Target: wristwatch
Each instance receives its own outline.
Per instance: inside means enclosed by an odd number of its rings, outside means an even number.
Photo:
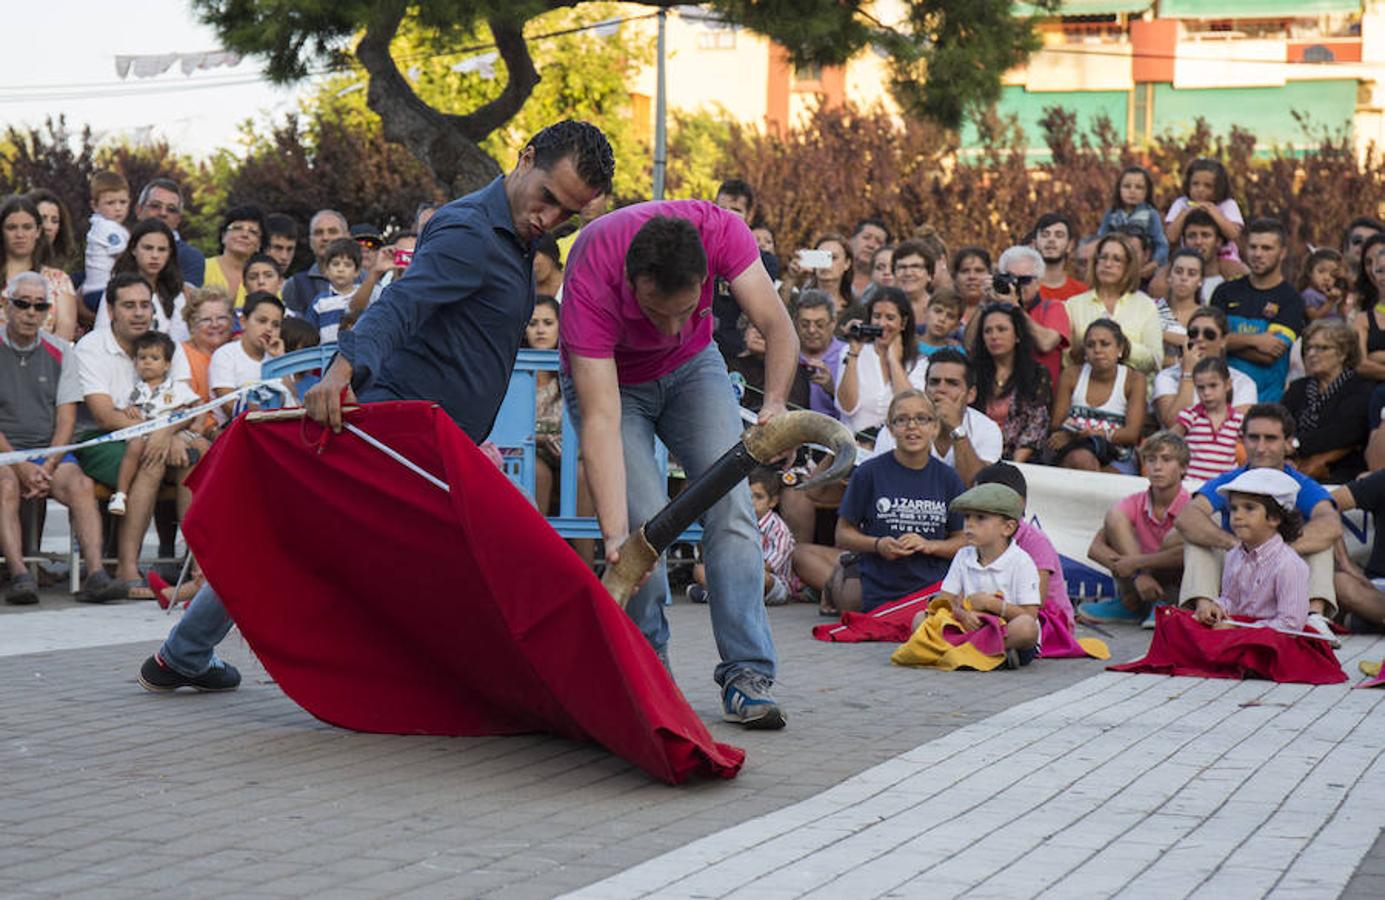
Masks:
[[[951,431],[951,436],[954,441],[968,439],[969,435],[963,426],[959,426]]]

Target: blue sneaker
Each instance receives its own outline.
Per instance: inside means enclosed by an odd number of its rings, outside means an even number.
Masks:
[[[724,721],[742,724],[748,729],[765,730],[776,730],[785,727],[786,717],[771,694],[772,681],[765,676],[752,670],[744,670],[731,678],[723,688]]]
[[[1077,611],[1077,618],[1100,624],[1141,624],[1145,617],[1141,612],[1128,608],[1118,597],[1105,600],[1081,603]]]
[[[1148,614],[1141,624],[1142,629],[1149,630],[1154,630],[1156,627],[1156,618],[1157,610],[1162,607],[1169,605],[1161,602],[1152,604]]]

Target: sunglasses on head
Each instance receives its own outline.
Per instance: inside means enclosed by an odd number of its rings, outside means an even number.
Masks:
[[[40,312],[48,311],[51,307],[53,303],[46,301],[31,301],[12,297],[10,301],[16,309],[25,310],[33,309]]]
[[[1221,334],[1219,330],[1212,328],[1189,328],[1187,332],[1189,339],[1217,340],[1221,338]]]

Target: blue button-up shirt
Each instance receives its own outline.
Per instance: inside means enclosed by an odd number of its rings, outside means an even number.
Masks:
[[[386,288],[378,301],[368,307],[353,329],[339,335],[339,351],[353,366],[352,386],[361,400],[422,399],[436,401],[474,441],[481,442],[489,434],[505,393],[535,301],[531,248],[517,236],[501,177],[487,187],[442,207],[426,226],[404,276]]]

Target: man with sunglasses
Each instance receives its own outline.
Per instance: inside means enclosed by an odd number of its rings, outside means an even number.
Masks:
[[[1036,348],[1035,359],[1048,369],[1053,383],[1057,383],[1061,367],[1061,358],[1070,341],[1070,322],[1064,300],[1046,295],[1043,290],[1043,275],[1047,270],[1047,259],[1034,247],[1019,245],[1005,249],[997,261],[997,276],[988,292],[988,300],[1005,305],[1019,304]],[[966,328],[965,343],[967,348],[972,347],[982,315],[974,315]]]
[[[68,342],[39,329],[52,305],[49,286],[41,274],[25,271],[11,278],[6,292],[4,329],[0,333],[0,452],[70,444],[82,393],[77,360]],[[37,581],[24,564],[20,518],[21,501],[43,502],[50,496],[69,508],[88,575],[78,596],[91,596],[110,587],[112,580],[101,565],[101,524],[93,484],[70,454],[55,454],[41,460],[0,467],[0,550],[4,555],[11,579],[3,597],[8,604],[31,604],[39,602]]]
[[[1347,269],[1346,273],[1350,283],[1354,284],[1358,278],[1363,247],[1367,240],[1377,234],[1385,232],[1385,224],[1378,219],[1368,216],[1354,218],[1348,225],[1343,234],[1341,250]]]
[[[185,283],[199,287],[203,285],[205,269],[205,257],[202,252],[182,239],[178,230],[183,220],[184,200],[183,192],[177,182],[167,178],[154,178],[140,191],[135,207],[135,218],[141,221],[146,218],[157,218],[165,223],[173,232],[177,242],[176,253],[179,270]]]

